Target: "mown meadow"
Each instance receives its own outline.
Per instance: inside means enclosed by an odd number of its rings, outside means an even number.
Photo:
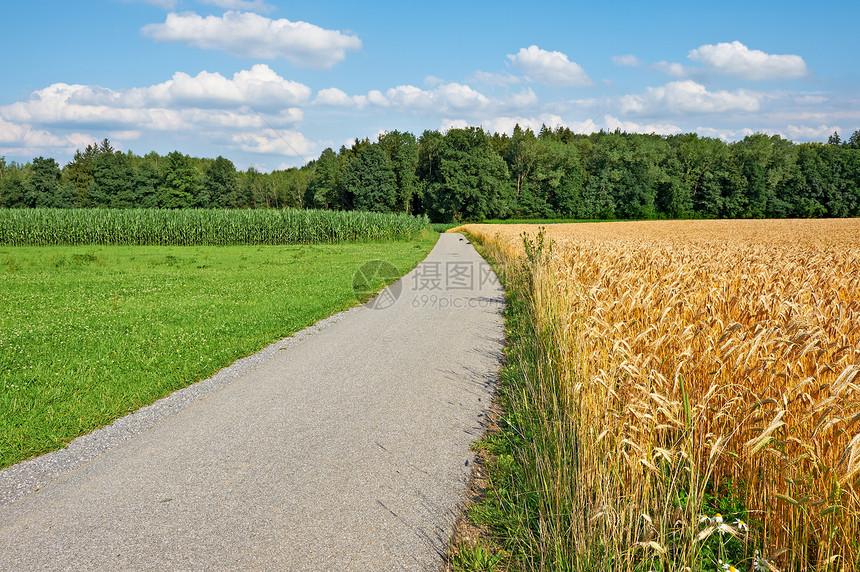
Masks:
[[[410,223],[421,229],[396,240],[369,240],[331,244],[188,246],[124,246],[95,244],[39,246],[0,246],[0,406],[0,468],[63,446],[73,439],[193,382],[207,377],[221,368],[323,318],[357,303],[353,289],[353,274],[365,262],[382,258],[404,273],[419,263],[434,245],[437,237],[420,218]],[[178,221],[195,214],[174,213]],[[381,282],[367,289],[381,289]]]
[[[647,571],[783,570],[860,571],[860,281],[860,220],[820,221],[706,221],[551,225],[541,231],[535,226],[466,226],[501,272],[508,293],[509,361],[503,373],[501,431],[480,445],[493,453],[487,501],[471,510],[471,517],[493,531],[492,545],[460,546],[459,563],[485,553],[483,569]]]

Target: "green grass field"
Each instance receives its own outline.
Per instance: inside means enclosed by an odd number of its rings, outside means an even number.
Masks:
[[[0,405],[0,468],[61,447],[73,439],[193,382],[205,378],[230,363],[338,311],[357,304],[352,291],[353,273],[364,261],[386,259],[404,273],[424,259],[438,236],[427,232],[422,240],[338,245],[182,247],[81,246],[75,247],[0,247]]]

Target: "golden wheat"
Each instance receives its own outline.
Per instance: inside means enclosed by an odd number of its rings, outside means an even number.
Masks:
[[[556,503],[584,516],[558,531],[546,522],[551,544],[567,543],[572,558],[587,558],[598,544],[602,554],[617,554],[612,568],[631,571],[647,559],[667,569],[699,569],[709,537],[724,533],[742,540],[744,566],[754,564],[753,549],[761,549],[760,565],[783,570],[860,570],[860,220],[825,220],[821,221],[688,221],[552,225],[545,228],[555,247],[532,271],[532,298],[540,329],[554,339],[552,374],[562,400],[552,430],[560,433],[546,467],[546,488],[559,496]],[[465,229],[513,261],[522,255],[522,232],[535,236],[537,227],[526,225],[468,225]],[[748,535],[744,523],[700,515],[709,495],[739,495],[754,526]]]

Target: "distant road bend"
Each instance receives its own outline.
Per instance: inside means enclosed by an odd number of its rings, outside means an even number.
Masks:
[[[221,570],[225,569],[330,570],[439,570],[449,537],[462,506],[474,456],[469,447],[482,434],[499,367],[503,340],[503,293],[491,269],[460,234],[443,234],[428,258],[371,308],[356,307],[219,372],[212,380],[227,379],[204,392],[176,408],[171,403],[190,388],[71,444],[67,449],[0,471],[0,570]],[[158,410],[169,412],[147,422]]]

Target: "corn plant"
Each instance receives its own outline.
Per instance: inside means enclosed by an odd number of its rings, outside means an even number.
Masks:
[[[183,210],[141,209],[4,209],[0,211],[0,245],[20,246],[77,245],[175,245],[180,246],[203,245],[274,245],[398,240],[414,238],[430,226],[426,216],[417,217],[409,215],[346,211],[292,210],[266,210],[187,209]]]

